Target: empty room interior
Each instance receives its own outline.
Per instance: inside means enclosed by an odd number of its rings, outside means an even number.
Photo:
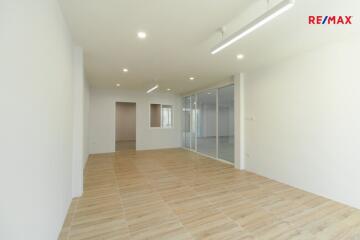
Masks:
[[[0,143],[0,240],[348,240],[360,240],[360,0],[87,0],[0,0],[0,102],[1,106]]]

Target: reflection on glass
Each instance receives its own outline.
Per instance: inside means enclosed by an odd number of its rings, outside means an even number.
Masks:
[[[190,97],[191,99],[191,125],[190,123],[191,129],[191,149],[194,150],[196,149],[196,98],[194,95]]]
[[[218,158],[231,162],[234,162],[234,86],[230,85],[225,87],[218,90],[218,135],[219,133],[218,142]]]
[[[204,154],[211,156],[216,157],[216,90],[212,90],[200,93],[199,93],[197,97],[197,151]]]
[[[162,118],[161,116],[162,124],[162,128],[171,128],[172,126],[172,106],[170,105],[162,105],[161,112],[162,110]]]
[[[190,106],[191,108],[190,101],[190,97],[185,97],[183,101],[183,110],[184,116],[183,135],[183,146],[186,148],[190,148]]]

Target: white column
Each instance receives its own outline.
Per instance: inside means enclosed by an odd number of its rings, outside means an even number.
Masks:
[[[83,58],[83,53],[82,49],[78,47],[74,47],[73,54],[73,148],[72,171],[72,197],[78,197],[82,195],[83,191],[83,179],[84,137],[84,81]]]
[[[245,120],[244,113],[245,113],[244,108],[244,74],[241,73],[233,76],[234,84],[234,105],[235,111],[234,109],[235,134],[234,139],[235,137],[235,149],[234,147],[235,155],[234,164],[236,168],[241,170],[245,169],[245,137],[244,118]]]

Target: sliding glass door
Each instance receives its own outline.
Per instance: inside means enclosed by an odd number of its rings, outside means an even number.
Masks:
[[[196,102],[196,96],[194,95],[192,96],[190,96],[191,106],[190,123],[190,140],[191,142],[190,147],[192,150],[196,150],[196,117],[197,113]]]
[[[217,101],[216,90],[211,90],[204,92],[197,94],[197,151],[204,154],[214,157],[216,157],[216,103]]]
[[[183,102],[183,112],[184,116],[183,131],[182,133],[183,137],[183,146],[186,148],[190,148],[190,119],[191,121],[190,115],[191,111],[190,110],[191,107],[190,102],[190,97],[184,97]]]
[[[233,163],[234,161],[234,85],[229,85],[224,87],[201,92],[195,95],[184,97],[183,102],[184,116],[183,139],[183,145],[184,147],[206,155]]]
[[[234,162],[234,86],[230,85],[219,89],[218,92],[218,158],[231,162]]]

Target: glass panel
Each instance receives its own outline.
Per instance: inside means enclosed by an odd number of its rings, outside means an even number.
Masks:
[[[219,144],[218,149],[218,158],[231,162],[234,162],[234,87],[233,85],[227,86],[223,88],[219,88],[218,93],[218,132],[219,136],[218,141]]]
[[[191,134],[191,149],[194,150],[195,150],[196,142],[196,98],[193,94],[193,96],[190,96],[191,100]]]
[[[190,106],[190,97],[184,97],[183,106],[184,119],[183,132],[183,146],[186,148],[190,148]]]
[[[171,128],[172,126],[172,106],[170,105],[162,105],[161,112],[162,110],[162,127],[165,128]]]
[[[197,97],[197,151],[204,154],[211,156],[216,157],[216,90],[210,90],[205,92],[199,93]]]

